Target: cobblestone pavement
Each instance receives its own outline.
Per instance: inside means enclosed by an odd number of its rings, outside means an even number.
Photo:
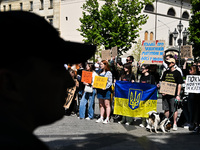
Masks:
[[[90,120],[81,120],[74,116],[65,116],[62,120],[50,125],[38,128],[35,132],[35,135],[39,137],[43,141],[53,150],[92,150],[96,149],[101,150],[115,150],[128,149],[143,150],[167,150],[171,149],[180,150],[189,150],[187,149],[195,150],[200,149],[200,134],[195,134],[183,128],[178,128],[178,131],[172,131],[172,129],[169,133],[165,133],[159,132],[158,134],[149,132],[142,128],[138,126],[141,120],[137,119],[134,123],[134,125],[127,126],[112,122],[108,124],[96,123],[96,119]],[[161,112],[161,100],[158,100],[158,112]]]

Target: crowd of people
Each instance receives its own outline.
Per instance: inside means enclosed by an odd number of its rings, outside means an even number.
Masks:
[[[200,74],[200,61],[195,63],[189,63],[187,58],[185,58],[184,66],[177,66],[176,64],[177,60],[173,54],[174,53],[168,53],[163,56],[163,64],[159,66],[155,65],[142,64],[135,61],[133,56],[128,56],[125,64],[122,63],[121,58],[117,57],[110,60],[102,60],[101,62],[91,63],[81,63],[77,65],[68,65],[67,67],[70,72],[75,70],[75,79],[73,75],[73,77],[75,82],[79,81],[79,84],[75,84],[76,90],[73,94],[74,96],[70,103],[70,107],[66,108],[65,106],[66,115],[76,115],[80,119],[85,119],[90,120],[94,119],[94,108],[95,96],[97,96],[99,103],[100,114],[96,121],[98,123],[102,123],[106,124],[110,122],[111,115],[116,123],[130,125],[134,123],[134,118],[126,116],[121,116],[112,114],[113,110],[112,101],[114,101],[114,92],[113,87],[116,80],[123,81],[136,82],[152,84],[157,85],[158,89],[160,88],[160,82],[163,81],[167,82],[176,83],[176,90],[174,96],[166,94],[160,94],[162,98],[162,108],[164,113],[166,117],[170,118],[172,123],[172,129],[175,131],[180,127],[188,128],[191,132],[192,131],[200,132],[199,122],[200,124],[200,112],[198,108],[200,108],[200,103],[197,98],[199,94],[195,93],[185,93],[183,88],[184,80],[187,75],[196,75]],[[108,78],[106,88],[104,89],[97,89],[93,88],[94,76],[100,76]],[[90,84],[81,81],[82,71],[84,70],[92,72],[92,83]],[[141,124],[138,126],[148,128],[146,120],[148,118],[141,118]],[[180,117],[178,120],[178,109],[182,108],[182,112]],[[66,102],[69,101],[70,94],[69,94],[67,99],[66,97]],[[70,89],[67,90],[70,93]]]

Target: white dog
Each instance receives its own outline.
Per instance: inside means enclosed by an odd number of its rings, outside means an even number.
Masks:
[[[152,111],[148,113],[149,115],[149,119],[148,117],[147,122],[150,127],[150,132],[152,132],[152,128],[154,127],[156,133],[158,133],[157,129],[161,129],[165,134],[167,129],[167,132],[171,127],[171,125],[169,119],[165,117],[164,113],[158,113],[154,111]]]

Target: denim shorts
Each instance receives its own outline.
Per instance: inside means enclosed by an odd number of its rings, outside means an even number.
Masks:
[[[106,99],[110,100],[111,98],[111,92],[110,88],[105,90],[99,89],[97,89],[97,98],[100,99]]]

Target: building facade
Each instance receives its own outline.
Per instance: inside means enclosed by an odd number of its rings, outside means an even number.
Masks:
[[[30,11],[38,14],[42,16],[50,22],[53,26],[59,30],[61,37],[66,40],[71,41],[82,42],[83,38],[77,30],[80,26],[80,22],[79,20],[82,16],[82,7],[85,0],[3,0],[1,3],[1,11],[20,10]],[[149,17],[146,24],[142,26],[142,30],[139,33],[140,37],[136,39],[136,41],[141,40],[165,40],[165,48],[169,48],[177,45],[177,40],[175,41],[173,37],[173,33],[178,24],[179,24],[180,20],[184,27],[184,31],[189,25],[189,20],[191,17],[190,11],[191,9],[190,0],[157,0],[152,4],[146,5],[142,13],[148,15]],[[99,0],[100,6],[104,3],[100,0]],[[131,55],[131,50],[127,53]]]
[[[59,30],[60,26],[60,0],[2,0],[1,5],[0,7],[1,11],[8,11],[21,10],[26,11],[33,12],[45,18],[51,24],[57,29]]]

